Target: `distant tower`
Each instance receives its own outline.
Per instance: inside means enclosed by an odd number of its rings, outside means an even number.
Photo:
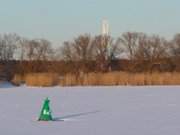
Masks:
[[[102,23],[102,35],[104,36],[108,36],[109,34],[109,24],[107,20],[103,20]]]
[[[111,49],[112,51],[111,47],[110,42],[109,40],[105,40],[109,38],[110,34],[109,28],[109,24],[107,20],[103,20],[102,23],[102,31],[101,35],[102,37],[102,41],[101,39],[102,44],[104,44],[107,50],[106,59],[107,61],[111,56]]]

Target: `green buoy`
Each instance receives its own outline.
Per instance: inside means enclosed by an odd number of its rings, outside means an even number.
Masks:
[[[40,115],[39,119],[37,120],[40,121],[52,121],[53,119],[52,120],[51,110],[49,106],[49,104],[50,100],[47,98],[46,98],[43,105]]]

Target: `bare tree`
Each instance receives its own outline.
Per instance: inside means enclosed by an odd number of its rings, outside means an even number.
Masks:
[[[15,55],[14,57],[15,53],[15,49],[17,48],[17,44],[20,38],[17,34],[4,34],[6,35],[1,35],[0,38],[0,59],[3,60],[10,60],[14,59]]]
[[[135,53],[134,51],[134,56],[136,60],[145,60],[150,59],[151,56],[150,51],[151,47],[148,43],[149,38],[148,37],[147,35],[143,34],[140,35],[142,36],[138,36],[138,43],[137,48]]]
[[[26,48],[29,42],[30,41],[24,38],[20,37],[17,45],[15,53],[16,59],[22,61],[27,59],[26,55],[27,51]]]
[[[74,39],[73,48],[74,48],[77,59],[84,61],[91,60],[92,58],[92,52],[93,48],[90,35],[84,34],[86,35],[80,35],[78,38]]]
[[[122,47],[124,51],[127,55],[130,60],[133,60],[135,57],[136,52],[138,48],[139,42],[139,36],[143,33],[132,32],[128,32],[123,34],[122,35],[119,39],[121,43]]]
[[[107,36],[103,36],[99,35],[101,36],[96,36],[93,41],[93,43],[95,50],[96,59],[98,58],[104,60],[108,59],[109,53],[109,45],[112,44],[112,40],[111,37]]]
[[[166,58],[168,57],[167,53],[167,49],[168,45],[167,47],[167,41],[163,38],[158,37],[160,36],[154,36],[150,37],[150,38],[148,43],[150,47],[149,51],[150,53],[149,57],[150,55],[150,60],[154,61],[153,60],[162,58]]]
[[[81,35],[73,40],[72,42],[68,41],[64,42],[64,44],[62,48],[62,53],[64,57],[65,60],[82,61],[92,60],[92,56],[93,48],[90,35],[86,34],[85,35]]]
[[[161,38],[158,36],[148,36],[144,34],[145,35],[138,36],[138,47],[135,53],[135,58],[138,60],[147,60],[151,61],[162,58],[166,58],[167,56],[167,46],[168,48],[167,41],[165,39]]]
[[[53,56],[53,50],[50,42],[44,39],[39,39],[41,40],[30,40],[26,45],[26,51],[27,59],[30,60],[51,60]]]
[[[37,52],[37,59],[42,60],[51,60],[53,57],[53,49],[50,42],[48,40],[42,39],[40,40],[39,41],[39,47],[36,48]]]
[[[120,40],[113,41],[115,40],[111,39],[113,38],[109,36],[105,36],[99,35],[101,36],[96,36],[93,41],[94,51],[93,55],[94,54],[96,59],[98,68],[102,71],[110,70],[108,69],[112,67],[110,67],[111,61],[118,57],[118,56],[122,51],[122,49],[120,47]]]
[[[171,54],[173,57],[180,58],[180,34],[176,34],[174,37],[174,38],[171,43],[170,50],[171,48]]]
[[[72,49],[72,43],[68,41],[64,42],[62,47],[58,48],[57,53],[57,58],[58,56],[61,60],[61,58],[64,60],[70,61],[74,59],[73,54],[74,56],[74,53]]]
[[[26,50],[27,60],[31,60],[29,61],[34,60],[36,59],[36,54],[35,49],[37,45],[38,47],[38,43],[33,40],[27,42],[29,43],[26,45]]]

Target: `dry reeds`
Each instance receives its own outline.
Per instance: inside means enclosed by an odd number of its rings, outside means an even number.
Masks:
[[[46,87],[53,86],[57,85],[59,81],[58,74],[52,73],[30,73],[32,74],[27,74],[23,76],[19,75],[15,75],[12,81],[13,83],[17,85],[18,84],[19,86],[21,82],[27,83],[25,84],[28,86],[39,86]]]
[[[102,85],[106,86],[121,85],[154,85],[180,85],[180,73],[135,73],[117,72],[112,72],[108,73],[90,73],[83,75],[85,76],[78,77],[72,74],[65,75],[63,81],[60,82],[61,85],[64,86],[83,85],[84,86],[95,86]]]
[[[135,86],[142,85],[180,85],[180,73],[138,73],[118,72],[110,72],[108,73],[91,73],[79,75],[71,74],[67,74],[63,76],[59,77],[59,75],[54,73],[35,73],[27,74],[23,76],[17,75],[15,75],[12,81],[14,84],[19,85],[23,82],[27,84],[25,85],[32,86],[46,86],[44,87],[57,85],[66,86],[78,86],[76,85],[83,86],[97,86],[101,85],[105,86],[124,85],[131,85]]]

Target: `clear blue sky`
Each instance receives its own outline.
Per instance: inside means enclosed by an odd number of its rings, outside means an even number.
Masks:
[[[81,33],[90,33],[94,35],[100,33],[101,27],[101,21],[103,18],[107,18],[110,24],[112,36],[116,37],[124,32],[129,31],[134,31],[158,34],[165,37],[170,38],[176,33],[180,32],[180,0],[0,0],[0,33],[5,33],[14,32],[19,34],[22,36],[30,38],[46,38],[54,43],[60,43],[65,40],[71,39]]]

